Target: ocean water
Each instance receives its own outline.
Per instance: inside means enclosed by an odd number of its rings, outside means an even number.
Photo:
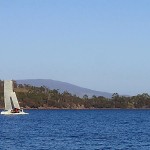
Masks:
[[[8,116],[0,115],[0,150],[64,150],[150,150],[150,110],[26,110],[26,112],[29,112],[29,115]]]

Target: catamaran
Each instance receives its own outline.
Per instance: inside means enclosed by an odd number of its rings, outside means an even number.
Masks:
[[[12,80],[4,80],[4,96],[5,110],[0,113],[6,115],[11,115],[11,114],[15,115],[24,114],[29,114],[27,113],[26,113],[22,110],[24,109],[21,109],[19,104],[18,102],[18,98],[17,100],[16,94],[13,90],[13,84]]]

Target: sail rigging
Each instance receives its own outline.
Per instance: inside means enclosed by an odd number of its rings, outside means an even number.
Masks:
[[[12,107],[20,109],[20,107],[17,99],[16,94],[17,93],[13,92],[13,82],[9,80],[5,80],[4,83],[4,96],[5,106],[5,110],[10,110],[14,108]]]
[[[21,110],[20,108],[16,94],[13,90],[13,81],[9,80],[4,80],[4,96],[5,110],[1,112],[1,114],[6,115],[13,115],[11,114],[16,115],[20,115],[18,114],[22,115],[27,114],[29,113],[24,112],[22,108]]]

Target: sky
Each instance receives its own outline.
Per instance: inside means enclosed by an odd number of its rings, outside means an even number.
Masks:
[[[18,0],[0,0],[0,79],[51,79],[66,82],[94,90],[120,94],[135,95],[145,93],[150,93],[150,25],[150,0],[75,0],[26,0],[22,1]]]

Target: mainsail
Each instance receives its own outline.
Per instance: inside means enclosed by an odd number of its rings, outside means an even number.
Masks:
[[[14,106],[14,108],[16,108],[20,109],[20,107],[17,99],[16,94],[17,93],[13,92],[13,82],[9,80],[5,80],[4,83],[4,96],[5,106],[5,110],[12,110]]]

